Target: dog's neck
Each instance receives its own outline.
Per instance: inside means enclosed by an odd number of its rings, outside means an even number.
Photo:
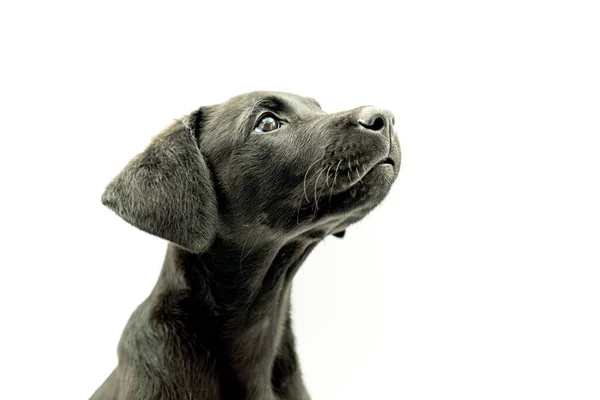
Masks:
[[[198,311],[206,315],[235,317],[239,315],[246,315],[250,312],[259,313],[268,311],[270,304],[289,284],[300,266],[317,242],[305,240],[296,240],[285,243],[267,243],[255,244],[249,249],[217,237],[211,247],[201,254],[191,253],[174,245],[169,245],[164,265],[157,286],[157,290],[183,292],[197,300]]]
[[[190,324],[183,329],[191,331],[193,337],[200,338],[198,345],[213,349],[220,349],[220,355],[230,371],[235,375],[233,379],[240,385],[266,385],[270,382],[256,382],[256,377],[270,379],[273,363],[280,344],[283,326],[289,317],[289,302],[292,279],[301,264],[318,242],[304,240],[278,244],[257,244],[250,250],[217,237],[212,246],[203,254],[193,254],[173,245],[169,245],[162,272],[153,294],[155,298],[160,299],[160,314],[179,313],[178,318]],[[252,392],[252,387],[243,389]],[[186,318],[179,318],[182,312]]]

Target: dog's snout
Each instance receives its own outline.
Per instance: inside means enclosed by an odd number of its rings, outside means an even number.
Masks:
[[[358,117],[358,124],[364,128],[368,130],[375,131],[386,131],[389,127],[394,125],[394,117],[392,113],[386,110],[378,108],[372,107],[365,107],[360,110]]]

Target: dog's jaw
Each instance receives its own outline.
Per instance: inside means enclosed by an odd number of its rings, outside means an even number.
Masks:
[[[312,201],[303,202],[294,218],[305,221],[302,225],[294,225],[294,221],[290,221],[289,231],[294,235],[304,234],[313,237],[324,237],[344,229],[350,225],[362,219],[382,202],[389,192],[398,173],[397,166],[385,162],[375,164],[365,173],[354,181],[344,185],[329,196],[318,197],[316,202]]]

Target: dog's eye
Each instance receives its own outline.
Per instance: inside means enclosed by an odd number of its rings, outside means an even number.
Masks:
[[[273,131],[279,129],[281,126],[281,122],[271,115],[269,115],[260,119],[254,129],[255,132],[265,133]]]

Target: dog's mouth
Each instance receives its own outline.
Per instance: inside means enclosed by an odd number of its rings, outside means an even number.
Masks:
[[[376,163],[370,168],[361,176],[360,177],[357,182],[352,182],[343,190],[345,191],[349,189],[353,186],[358,183],[361,183],[363,179],[372,173],[378,168],[376,167],[385,166],[390,166],[395,169],[395,165],[396,165],[394,161],[391,157],[388,157]]]
[[[396,163],[391,157],[388,157],[374,164],[365,172],[355,178],[333,192],[332,200],[334,201],[348,197],[355,197],[358,192],[368,192],[368,186],[372,185],[371,181],[373,176],[382,173],[389,174],[389,169],[384,167],[391,167],[392,170],[395,169]],[[386,172],[381,168],[385,168]]]
[[[381,161],[376,164],[375,164],[373,168],[380,165],[390,165],[393,167],[395,167],[395,164],[393,160],[389,157]]]
[[[302,198],[304,199],[302,208],[315,216],[321,213],[328,212],[334,209],[341,209],[348,210],[355,206],[360,206],[369,203],[369,199],[378,199],[381,193],[385,193],[393,181],[398,162],[388,156],[372,164],[363,163],[364,167],[357,161],[348,163],[345,169],[347,159],[337,164],[332,164],[328,167],[322,167],[321,172],[315,173],[315,181],[308,184],[304,183],[302,187],[303,193]],[[318,181],[320,185],[316,186]]]

